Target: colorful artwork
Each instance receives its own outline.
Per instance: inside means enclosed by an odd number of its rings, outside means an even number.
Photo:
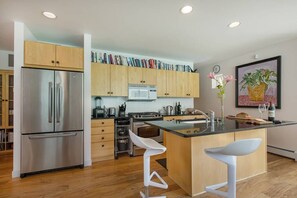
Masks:
[[[280,85],[281,75],[281,56],[275,57],[259,61],[242,65],[236,67],[236,77],[237,81],[236,86],[236,107],[246,107],[257,108],[259,104],[269,104],[270,101],[275,104],[276,108],[281,109],[281,89]]]

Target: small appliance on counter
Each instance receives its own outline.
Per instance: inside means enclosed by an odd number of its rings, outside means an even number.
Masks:
[[[96,106],[93,110],[93,118],[101,118],[106,117],[106,110],[104,106],[102,109],[101,104],[102,98],[100,97],[95,97],[95,106]]]
[[[173,107],[170,105],[163,107],[164,111],[165,111],[166,115],[173,115]]]
[[[119,115],[117,116],[121,117],[125,117],[126,112],[125,114],[126,110],[126,103],[125,103],[119,106]]]
[[[108,116],[111,117],[115,117],[116,115],[116,108],[115,107],[112,107],[108,108]]]

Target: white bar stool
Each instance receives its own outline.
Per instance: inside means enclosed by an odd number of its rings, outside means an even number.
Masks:
[[[146,149],[146,150],[143,156],[144,164],[144,179],[145,193],[141,192],[140,193],[142,198],[147,198],[149,197],[148,186],[152,186],[160,188],[167,189],[168,187],[167,183],[162,179],[156,171],[152,172],[152,174],[150,174],[150,156],[151,156],[163,153],[166,151],[166,147],[165,147],[154,140],[149,138],[142,138],[133,133],[130,129],[129,131],[130,137],[132,141],[136,146]],[[155,176],[159,179],[161,183],[158,183],[151,180],[153,176]],[[166,198],[166,196],[161,196],[158,198]]]
[[[236,198],[236,162],[237,156],[240,156],[247,155],[256,151],[259,147],[262,141],[260,138],[252,138],[254,139],[249,139],[239,140],[231,143],[224,147],[211,148],[205,149],[205,153],[209,156],[222,162],[228,165],[228,182],[226,182],[205,187],[205,190],[208,192],[213,193],[217,195],[229,198]],[[226,185],[228,185],[228,191],[226,192],[221,191],[217,190],[217,189],[222,187]]]

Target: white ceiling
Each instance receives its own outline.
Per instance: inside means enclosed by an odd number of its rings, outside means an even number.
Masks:
[[[13,20],[24,22],[38,40],[82,46],[83,33],[90,33],[92,37],[92,47],[94,48],[160,57],[194,62],[195,63],[208,64],[256,50],[282,41],[297,38],[297,0],[291,0],[83,0],[0,0],[0,49],[13,50]],[[193,5],[193,12],[188,15],[182,15],[178,10],[185,4]],[[41,15],[41,11],[51,11],[59,17],[55,20],[49,20]],[[242,25],[237,28],[231,29],[226,26],[232,21],[240,21]]]

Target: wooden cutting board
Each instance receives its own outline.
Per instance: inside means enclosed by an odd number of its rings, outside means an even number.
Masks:
[[[227,119],[236,120],[243,121],[247,123],[260,125],[265,124],[270,124],[274,123],[272,121],[268,121],[258,118],[251,118],[253,117],[246,118],[238,117],[230,115],[226,117]]]

